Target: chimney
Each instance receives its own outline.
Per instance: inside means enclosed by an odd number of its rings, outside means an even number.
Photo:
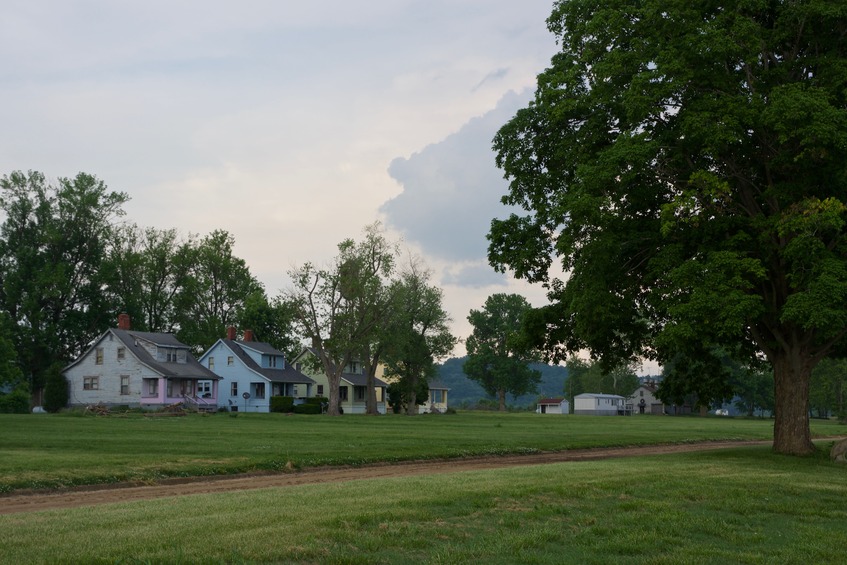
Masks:
[[[130,330],[130,316],[125,313],[121,313],[118,317],[118,329],[125,330]]]
[[[232,326],[228,326],[227,331],[226,338],[229,340],[234,341],[236,338],[236,328]]]
[[[244,332],[243,341],[245,342],[249,342],[253,341],[253,331],[251,330],[245,330]]]

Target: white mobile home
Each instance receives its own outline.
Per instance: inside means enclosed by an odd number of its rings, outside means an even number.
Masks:
[[[625,403],[625,398],[618,395],[587,393],[574,396],[574,414],[583,415],[609,415],[613,416],[626,414]]]

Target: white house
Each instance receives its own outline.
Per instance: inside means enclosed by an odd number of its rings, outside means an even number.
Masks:
[[[537,404],[536,413],[545,414],[570,414],[570,404],[568,400],[564,398],[543,398]]]
[[[429,392],[427,400],[419,408],[419,413],[444,413],[448,407],[448,393],[450,389],[440,382],[434,380],[428,383]]]
[[[302,399],[313,396],[315,381],[304,374],[287,362],[283,353],[267,343],[254,341],[252,331],[246,329],[242,340],[236,340],[236,329],[230,326],[227,331],[227,337],[219,340],[200,357],[199,362],[221,378],[217,400],[218,405],[231,411],[270,412],[271,396],[290,396],[296,399]]]
[[[574,397],[574,414],[587,415],[623,415],[627,413],[625,407],[625,398],[618,395],[604,394],[584,393]]]
[[[629,397],[626,402],[626,408],[630,410],[634,414],[656,414],[660,415],[664,413],[664,405],[656,396],[657,384],[650,382],[645,382],[634,391]]]
[[[69,384],[69,406],[83,406],[100,403],[113,406],[122,405],[146,408],[156,408],[178,403],[190,404],[202,409],[216,409],[219,377],[198,363],[191,354],[188,346],[179,342],[173,334],[132,331],[130,327],[130,317],[126,314],[120,314],[117,328],[109,329],[97,339],[89,349],[62,371]]]

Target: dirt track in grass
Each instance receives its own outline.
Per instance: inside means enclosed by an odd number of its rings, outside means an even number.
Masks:
[[[261,473],[223,476],[167,479],[151,484],[128,483],[84,486],[54,491],[17,491],[0,497],[0,514],[6,514],[68,508],[169,497],[227,492],[274,487],[287,487],[299,485],[446,473],[557,463],[711,450],[742,446],[767,444],[771,441],[723,441],[653,446],[583,449],[522,455],[477,457],[445,460],[432,460],[350,467],[320,467],[283,473]]]

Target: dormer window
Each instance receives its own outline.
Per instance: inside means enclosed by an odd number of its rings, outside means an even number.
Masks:
[[[166,361],[169,362],[177,362],[177,352],[176,350],[168,349],[166,352]]]
[[[275,356],[269,356],[268,362],[268,366],[274,369],[277,365],[277,357]]]

